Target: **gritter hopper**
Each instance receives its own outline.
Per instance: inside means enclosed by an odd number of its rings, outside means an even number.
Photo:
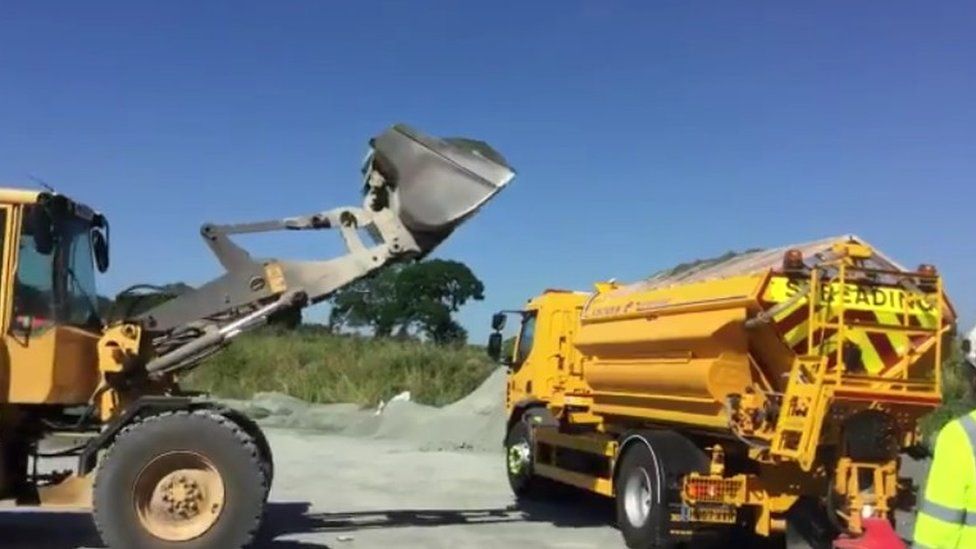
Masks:
[[[807,472],[823,462],[820,452],[831,447],[850,456],[849,464],[880,462],[875,456],[886,456],[917,444],[917,420],[940,404],[942,346],[954,330],[955,314],[943,292],[941,278],[931,265],[909,271],[856,236],[844,236],[683,264],[631,285],[601,284],[584,305],[575,344],[581,354],[582,370],[594,414],[617,419],[647,420],[725,432],[748,445],[758,460],[773,463],[794,462]],[[837,473],[843,480],[838,491],[856,490],[850,467]]]

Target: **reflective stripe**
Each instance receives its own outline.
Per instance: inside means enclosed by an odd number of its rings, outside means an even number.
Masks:
[[[970,414],[960,417],[960,423],[969,441],[971,450],[974,454],[974,459],[976,459],[976,420]]]
[[[970,449],[974,457],[974,462],[976,462],[976,419],[970,414],[960,417],[960,423],[968,439],[970,445]],[[969,527],[976,526],[976,513],[972,512],[968,512],[964,519],[964,524]]]
[[[923,501],[920,512],[939,520],[953,524],[961,524],[965,521],[973,520],[976,524],[976,516],[967,516],[966,510],[946,506],[927,500]]]

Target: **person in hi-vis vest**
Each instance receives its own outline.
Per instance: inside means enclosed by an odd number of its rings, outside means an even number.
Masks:
[[[976,410],[950,422],[938,434],[933,458],[923,496],[919,502],[912,547],[922,549],[976,549]],[[967,362],[976,369],[976,327],[963,341],[962,348]],[[970,376],[976,390],[976,370],[970,370]]]

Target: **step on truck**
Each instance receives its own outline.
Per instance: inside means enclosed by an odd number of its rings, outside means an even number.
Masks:
[[[735,547],[756,541],[800,540],[815,547],[828,547],[839,534],[859,534],[868,518],[892,519],[895,508],[911,505],[911,482],[899,477],[900,455],[921,449],[918,420],[941,403],[940,378],[943,349],[954,333],[955,315],[944,294],[941,277],[931,264],[907,270],[858,237],[847,236],[685,264],[634,284],[598,283],[594,292],[547,290],[519,310],[494,315],[488,353],[501,357],[506,319],[514,314],[521,324],[510,353],[500,359],[508,365],[506,465],[511,486],[518,498],[552,497],[554,486],[567,485],[614,498],[618,525],[629,548],[667,547],[688,538],[735,540]]]

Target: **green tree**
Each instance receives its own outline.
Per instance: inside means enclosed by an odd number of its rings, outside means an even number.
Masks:
[[[332,299],[333,308],[330,317],[330,324],[334,329],[344,327],[369,327],[377,337],[401,336],[406,337],[416,332],[437,343],[465,342],[468,333],[453,319],[453,313],[470,300],[483,300],[484,285],[464,263],[445,260],[429,260],[385,269],[372,277],[359,281],[336,293]]]

